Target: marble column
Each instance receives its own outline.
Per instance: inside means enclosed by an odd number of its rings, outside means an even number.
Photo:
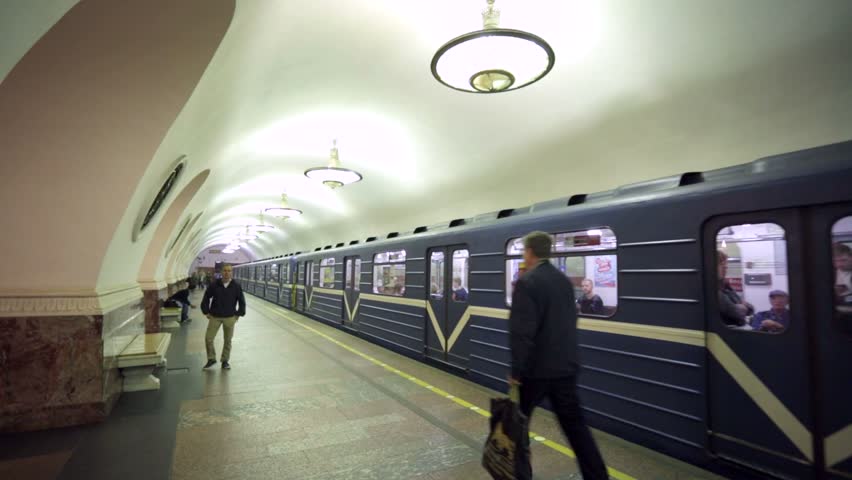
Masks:
[[[19,432],[84,424],[100,421],[106,418],[121,393],[122,379],[118,370],[115,357],[143,327],[141,298],[129,299],[142,293],[137,288],[135,292],[119,291],[120,300],[125,305],[103,308],[99,296],[54,298],[48,297],[0,298],[0,408],[0,432]]]
[[[160,310],[162,303],[168,296],[166,288],[157,290],[143,290],[143,298],[145,314],[145,333],[158,333],[161,331]]]

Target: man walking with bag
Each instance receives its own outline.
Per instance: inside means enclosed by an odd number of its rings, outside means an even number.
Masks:
[[[238,317],[246,315],[246,302],[241,285],[236,281],[232,279],[233,270],[231,265],[225,264],[222,269],[222,278],[214,280],[205,291],[201,305],[202,311],[208,319],[208,325],[206,333],[206,348],[208,361],[203,368],[208,368],[216,364],[216,356],[214,341],[220,327],[224,328],[224,343],[221,360],[223,369],[230,370],[229,359],[233,334]]]
[[[518,279],[514,289],[509,323],[512,364],[510,385],[520,385],[520,410],[528,419],[536,406],[548,397],[562,429],[576,455],[584,480],[606,480],[608,476],[604,462],[585,421],[576,390],[576,381],[579,371],[577,337],[577,314],[571,281],[548,261],[551,251],[552,237],[544,232],[532,232],[523,238],[525,264],[529,270]]]

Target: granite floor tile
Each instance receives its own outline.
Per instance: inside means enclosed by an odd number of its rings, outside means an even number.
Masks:
[[[48,480],[54,480],[58,476],[65,464],[72,455],[72,451],[68,451],[58,452],[15,459],[0,460],[0,478],[9,479]]]
[[[366,479],[473,480],[490,478],[480,465],[482,448],[487,434],[487,418],[332,343],[327,338],[268,311],[277,307],[250,296],[248,316],[238,321],[231,359],[233,370],[225,371],[218,366],[204,372],[200,368],[206,358],[204,340],[206,321],[193,311],[194,321],[178,331],[169,354],[169,367],[184,366],[191,371],[180,377],[166,376],[163,391],[122,396],[121,418],[110,419],[103,428],[89,429],[97,435],[75,437],[73,446],[66,436],[59,448],[26,448],[10,445],[13,453],[0,462],[0,478],[116,478],[122,480],[164,478],[169,470],[176,480],[289,479]],[[287,315],[380,361],[484,409],[491,398],[503,395],[296,314]],[[715,476],[602,433],[594,432],[608,464],[642,480],[711,479]],[[539,443],[532,442],[533,463],[536,480],[580,480],[575,460]],[[532,430],[565,445],[557,422],[550,413],[539,408],[533,418]],[[131,451],[111,455],[112,465],[101,462],[100,452],[123,452],[121,441],[133,446]],[[221,353],[222,333],[215,342]]]

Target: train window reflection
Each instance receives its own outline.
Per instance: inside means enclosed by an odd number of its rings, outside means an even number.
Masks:
[[[360,291],[361,267],[361,258],[356,258],[354,262],[354,291]]]
[[[444,293],[445,271],[445,256],[443,251],[432,251],[430,257],[430,297],[437,300],[443,298]]]
[[[284,286],[290,283],[290,266],[289,262],[281,264],[280,270],[280,285]]]
[[[786,330],[790,324],[790,304],[786,236],[784,228],[774,223],[729,225],[719,231],[716,238],[717,260],[718,301],[721,320],[727,327],[748,331],[778,334]]]
[[[832,228],[832,250],[834,297],[835,308],[844,331],[850,331],[848,326],[852,317],[852,216],[847,216],[836,221]]]
[[[453,260],[452,267],[452,299],[456,302],[467,302],[469,294],[468,284],[469,276],[469,252],[466,248],[462,250],[454,250],[452,256]]]
[[[611,229],[604,228],[554,234],[553,256],[548,260],[567,277],[573,285],[578,313],[589,316],[611,317],[617,309],[618,299],[617,255],[601,253],[578,254],[574,252],[609,250],[615,249],[617,244],[615,235]],[[506,304],[511,306],[511,298],[516,281],[528,268],[521,257],[523,250],[522,239],[511,239],[507,246],[507,254],[517,257],[506,259],[506,275],[505,282]]]
[[[319,286],[325,288],[334,288],[335,258],[326,258],[321,260],[320,267]]]
[[[345,261],[345,275],[344,288],[352,289],[352,259],[348,257]]]
[[[277,264],[271,264],[269,268],[269,275],[267,279],[268,284],[269,283],[278,283],[279,265]]]
[[[398,296],[403,296],[405,292],[405,262],[406,254],[405,250],[394,251],[379,253],[374,256],[373,288],[373,292],[379,294]]]

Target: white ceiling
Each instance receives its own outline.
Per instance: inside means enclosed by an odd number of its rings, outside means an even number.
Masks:
[[[480,28],[484,0],[375,0],[249,1],[239,1],[230,28],[193,93],[161,144],[137,188],[121,226],[126,229],[176,158],[185,153],[189,161],[181,187],[206,168],[211,173],[174,228],[174,236],[187,216],[205,211],[191,231],[201,230],[194,242],[183,242],[179,269],[186,268],[202,246],[214,244],[243,224],[257,222],[260,209],[277,205],[284,190],[304,216],[278,224],[283,229],[264,236],[250,248],[258,258],[342,242],[567,195],[604,190],[623,184],[685,171],[702,170],[749,161],[760,156],[848,139],[852,130],[852,67],[849,60],[852,41],[852,2],[845,0],[789,0],[635,1],[497,0],[502,26],[527,30],[547,40],[556,52],[556,64],[548,76],[528,88],[497,95],[477,95],[455,92],[438,83],[429,72],[432,55],[443,43],[460,34]],[[337,138],[343,166],[362,172],[364,181],[332,191],[307,179],[303,170],[327,163],[331,140]],[[71,1],[41,15],[11,43],[0,42],[0,59],[5,60],[23,52]],[[118,229],[106,261],[131,252],[129,233]],[[0,28],[4,33],[12,20],[0,14]]]

